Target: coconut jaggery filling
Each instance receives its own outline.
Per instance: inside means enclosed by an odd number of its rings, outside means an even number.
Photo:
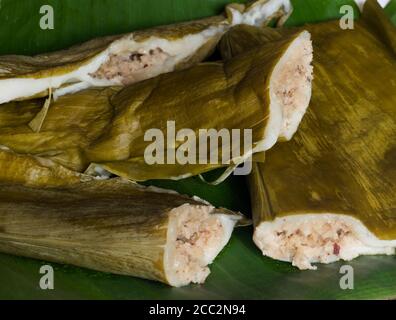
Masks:
[[[133,83],[145,78],[144,75],[147,75],[147,70],[154,67],[163,65],[164,63],[170,56],[159,47],[147,50],[140,49],[134,52],[125,51],[117,54],[111,53],[105,63],[102,64],[98,70],[89,75],[96,79],[105,80],[117,80],[124,85]]]
[[[311,97],[313,74],[313,66],[311,65],[313,58],[313,49],[309,34],[300,37],[291,47],[280,63],[278,70],[273,78],[274,90],[275,95],[282,109],[283,117],[283,122],[281,132],[281,136],[286,137],[288,140],[297,128],[308,106]]]
[[[313,259],[318,262],[326,263],[334,260],[334,256],[342,256],[345,247],[351,245],[355,245],[358,241],[352,232],[349,226],[341,221],[332,222],[328,221],[322,221],[316,224],[310,223],[302,223],[297,226],[291,226],[286,224],[280,229],[273,233],[273,240],[279,242],[278,255],[289,257],[293,264],[301,269],[314,269],[309,260]]]
[[[183,283],[203,283],[210,272],[208,266],[223,247],[228,240],[227,232],[220,216],[215,214],[211,214],[206,205],[198,208],[185,205],[174,213],[176,238],[172,256],[172,272],[176,278]]]
[[[304,217],[293,216],[282,218],[277,218],[275,222],[266,222],[261,224],[256,228],[254,236],[254,242],[262,251],[264,255],[283,261],[290,261],[295,266],[302,270],[310,269],[314,270],[317,268],[311,263],[329,263],[337,261],[341,259],[347,261],[355,258],[362,254],[390,254],[394,253],[394,245],[384,244],[372,244],[377,239],[359,222],[354,222],[350,219],[346,219],[338,215],[311,215]]]

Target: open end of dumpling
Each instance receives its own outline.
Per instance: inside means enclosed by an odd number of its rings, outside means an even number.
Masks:
[[[151,78],[163,73],[174,71],[179,64],[183,65],[199,51],[203,58],[208,53],[225,30],[225,26],[221,24],[217,26],[212,26],[200,32],[175,39],[166,39],[153,36],[143,41],[135,40],[133,34],[125,36],[114,42],[105,50],[85,64],[66,73],[42,78],[24,77],[0,79],[0,104],[14,100],[31,97],[44,93],[50,88],[58,90],[53,90],[54,98],[67,94],[76,92],[94,86],[102,86],[125,85]]]
[[[167,237],[168,237],[164,260],[165,264],[165,271],[169,284],[176,287],[187,285],[191,283],[202,284],[210,273],[209,266],[228,242],[231,236],[234,227],[237,221],[241,217],[220,213],[216,213],[216,208],[206,205],[192,205],[186,204],[171,210]]]
[[[349,216],[337,214],[303,214],[277,218],[273,221],[265,222],[256,227],[253,238],[256,245],[260,248],[264,255],[278,260],[290,262],[295,266],[302,270],[310,269],[315,271],[316,267],[311,263],[329,263],[341,260],[352,260],[360,255],[391,254],[395,254],[396,240],[380,240],[371,232],[359,220]]]
[[[270,94],[275,108],[281,115],[281,126],[279,138],[283,140],[290,140],[296,131],[308,107],[311,98],[312,90],[313,68],[311,64],[313,59],[313,49],[309,31],[303,31],[290,46],[278,63],[275,68],[271,79]]]

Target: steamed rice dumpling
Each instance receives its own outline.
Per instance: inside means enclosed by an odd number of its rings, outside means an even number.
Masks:
[[[38,188],[0,182],[0,251],[6,253],[61,263],[65,263],[100,271],[132,276],[159,281],[178,287],[193,283],[203,283],[211,271],[208,267],[228,242],[236,223],[241,220],[242,216],[224,209],[217,209],[198,199],[191,199],[169,191],[142,187],[120,179],[96,180],[62,187]]]
[[[364,254],[394,254],[396,246],[396,165],[396,83],[396,59],[394,47],[396,30],[390,23],[375,0],[366,2],[361,20],[357,21],[353,30],[341,30],[337,21],[305,26],[312,34],[315,53],[314,67],[315,75],[311,105],[292,141],[278,145],[266,153],[265,162],[256,164],[250,177],[250,184],[255,226],[254,241],[264,254],[276,259],[291,262],[300,269],[315,269],[312,263],[329,263],[340,259],[349,260]],[[377,17],[376,23],[371,17]]]
[[[300,32],[270,47],[265,46],[256,48],[224,63],[206,63],[178,73],[163,75],[149,81],[126,88],[113,96],[111,101],[117,108],[113,120],[106,133],[87,149],[87,156],[91,162],[99,164],[107,170],[116,174],[138,180],[169,178],[178,178],[195,175],[223,165],[219,159],[218,163],[173,165],[146,165],[143,154],[149,143],[144,141],[143,134],[151,128],[156,128],[165,133],[165,141],[169,138],[167,134],[167,123],[171,120],[175,122],[176,130],[187,128],[192,129],[196,137],[200,136],[199,129],[214,129],[218,132],[224,128],[243,131],[247,129],[252,129],[252,147],[241,145],[241,156],[230,159],[229,165],[241,163],[254,153],[270,149],[280,137],[290,138],[297,128],[303,114],[308,106],[311,93],[312,70],[310,66],[312,59],[312,49],[309,32]],[[288,75],[292,63],[298,60],[305,69],[304,74],[297,79],[294,87],[295,95],[288,96],[289,88],[284,80]],[[176,141],[175,146],[167,146],[166,153],[176,150],[186,141]],[[136,126],[140,131],[133,130]]]
[[[35,97],[46,96],[50,90],[54,91],[55,98],[65,94],[79,91],[92,86],[110,86],[130,84],[156,76],[160,74],[186,68],[200,62],[212,52],[220,38],[231,25],[239,23],[263,23],[285,8],[290,8],[289,0],[261,0],[248,7],[238,5],[239,11],[232,8],[227,10],[228,17],[218,16],[200,20],[138,31],[126,35],[110,36],[92,40],[83,44],[62,51],[34,56],[20,56],[12,55],[0,57],[0,103]]]
[[[311,94],[312,66],[312,46],[309,32],[299,31],[279,41],[255,48],[223,63],[218,62],[204,63],[185,70],[161,75],[145,81],[128,86],[123,89],[113,87],[103,88],[94,88],[61,97],[53,103],[47,112],[39,132],[33,132],[29,126],[31,120],[41,109],[41,102],[13,102],[0,107],[0,144],[18,153],[34,155],[49,159],[79,173],[98,166],[114,174],[137,181],[167,178],[178,179],[199,174],[220,167],[228,166],[232,168],[245,161],[254,154],[270,149],[279,139],[290,139],[295,132],[308,106]],[[202,137],[201,130],[215,130],[216,134],[224,130],[239,130],[241,139],[238,153],[234,153],[233,145],[225,146],[208,141],[204,154],[217,154],[215,161],[201,162],[197,154],[193,160],[185,163],[163,161],[148,164],[146,152],[153,142],[147,139],[146,133],[153,129],[163,133],[164,144],[162,154],[177,153],[187,144],[200,151],[199,139],[194,140],[190,137]],[[189,134],[173,142],[168,129],[169,121],[174,124],[176,132],[188,128]],[[244,142],[245,129],[251,130],[251,145]],[[229,159],[221,156],[228,153]]]

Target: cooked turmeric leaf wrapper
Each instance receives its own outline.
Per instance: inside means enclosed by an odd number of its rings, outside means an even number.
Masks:
[[[278,145],[266,153],[265,163],[255,164],[250,180],[250,184],[255,226],[254,241],[264,254],[276,259],[291,262],[300,269],[315,269],[312,263],[329,263],[340,259],[349,260],[364,254],[394,254],[396,245],[396,128],[396,57],[391,45],[396,39],[396,28],[390,27],[382,10],[375,1],[367,1],[361,20],[355,23],[355,30],[340,30],[338,21],[305,26],[312,34],[315,53],[314,67],[315,75],[311,105],[292,141]],[[383,30],[382,37],[378,37],[378,30]],[[371,17],[376,17],[377,23]]]
[[[0,144],[7,147],[17,153],[33,155],[52,160],[74,171],[81,172],[89,165],[84,155],[85,148],[103,134],[113,117],[113,108],[109,102],[109,98],[120,88],[110,88],[88,89],[75,94],[63,96],[51,105],[42,124],[40,132],[33,132],[30,126],[31,122],[42,109],[42,104],[41,100],[14,102],[2,105],[0,109]]]
[[[195,21],[163,26],[122,35],[110,36],[92,40],[83,44],[62,51],[34,56],[22,56],[12,55],[0,57],[0,103],[29,98],[46,96],[49,90],[53,89],[55,98],[65,94],[78,91],[93,86],[110,86],[130,84],[156,76],[160,74],[189,67],[201,61],[211,54],[219,39],[230,26],[239,23],[245,23],[245,17],[254,15],[255,19],[249,18],[250,23],[261,23],[266,21],[276,13],[283,12],[283,8],[290,7],[289,0],[267,0],[259,1],[253,6],[241,7],[241,11],[227,10],[228,16],[217,16]]]
[[[36,188],[12,184],[0,183],[0,251],[6,253],[83,267],[100,271],[154,280],[178,287],[193,283],[203,283],[211,271],[208,267],[228,242],[236,223],[241,220],[242,216],[224,209],[217,209],[198,199],[194,200],[169,191],[142,187],[127,181],[118,179],[94,181],[59,188]]]
[[[93,177],[79,173],[64,167],[47,158],[43,158],[38,156],[25,155],[17,154],[7,148],[1,147],[0,150],[0,182],[5,183],[14,183],[28,186],[43,187],[52,187],[76,184],[83,182],[92,180]]]
[[[220,16],[197,21],[151,29],[118,36],[112,36],[96,39],[70,49],[48,54],[38,55],[33,57],[21,56],[0,56],[0,103],[14,100],[47,95],[49,88],[58,89],[54,94],[58,96],[93,86],[100,86],[123,85],[143,80],[162,73],[189,66],[204,59],[213,49],[225,29],[226,21],[224,17]]]
[[[291,137],[300,121],[293,122],[293,116],[308,107],[311,91],[311,72],[312,50],[309,33],[301,32],[288,39],[270,47],[259,47],[225,63],[206,63],[183,72],[161,76],[152,80],[126,88],[112,97],[112,104],[117,106],[115,116],[107,134],[88,149],[87,154],[91,162],[99,163],[108,170],[116,174],[138,180],[145,180],[149,178],[176,178],[194,175],[216,168],[222,164],[187,164],[182,167],[171,165],[145,165],[145,160],[142,156],[148,144],[143,138],[143,133],[152,128],[157,128],[162,132],[166,132],[168,120],[174,121],[178,129],[191,128],[198,138],[200,129],[240,129],[252,129],[253,145],[251,150],[244,150],[239,159],[231,157],[230,164],[245,160],[249,154],[267,150],[272,147],[281,136]],[[291,74],[291,63],[297,60],[305,67],[305,73],[297,79],[294,87],[295,95],[290,96],[288,86],[283,80]],[[177,141],[175,149],[179,148],[183,141]],[[134,125],[139,128],[139,132],[133,129]],[[164,134],[167,141],[169,135]]]
[[[220,167],[228,166],[232,168],[245,161],[255,153],[270,149],[281,138],[290,139],[296,130],[307,107],[311,96],[312,62],[312,47],[309,32],[300,31],[269,46],[258,47],[222,63],[204,63],[182,71],[166,74],[123,88],[94,88],[62,97],[53,103],[47,112],[39,132],[33,132],[29,126],[33,114],[41,111],[41,104],[32,102],[15,102],[4,105],[0,110],[0,144],[22,154],[31,154],[50,159],[72,170],[92,172],[99,166],[114,174],[137,181],[153,179],[178,179],[199,174]],[[219,132],[225,128],[229,134],[232,130],[239,130],[240,136],[238,153],[234,153],[234,147],[231,143],[223,148],[221,140],[214,144],[207,140],[207,147],[200,153],[200,138],[204,129]],[[152,163],[147,159],[152,155],[148,151],[154,140],[145,135],[153,129],[163,134],[163,150],[155,150],[165,156],[162,163],[158,161]],[[171,163],[166,155],[185,152],[185,143],[196,150],[193,161]],[[174,123],[176,133],[183,129],[190,131],[172,142],[172,134],[168,132],[169,122]],[[245,129],[251,129],[251,145],[244,142]],[[214,161],[203,161],[197,156],[216,154]]]

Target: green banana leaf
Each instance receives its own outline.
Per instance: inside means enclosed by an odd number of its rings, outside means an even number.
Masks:
[[[289,264],[263,257],[252,241],[252,228],[240,228],[234,234],[230,242],[211,267],[212,272],[205,285],[174,288],[145,280],[96,272],[75,267],[52,264],[55,272],[54,290],[40,290],[39,283],[41,276],[38,269],[47,262],[0,254],[0,298],[7,299],[293,299],[385,299],[396,298],[396,256],[371,256],[361,257],[352,261],[319,266],[318,271],[299,271]],[[166,23],[170,23],[204,17],[219,13],[226,3],[243,1],[215,0],[56,0],[1,0],[0,5],[0,40],[4,45],[0,49],[0,54],[31,54],[60,49],[96,36],[119,33]],[[148,184],[174,189],[185,194],[200,196],[218,206],[222,206],[250,214],[250,206],[245,177],[232,177],[218,186],[210,186],[195,177],[180,181],[149,181]],[[292,0],[295,10],[286,23],[290,26],[333,19],[340,16],[339,7],[345,4],[355,5],[353,0]],[[55,14],[55,30],[41,30],[38,23],[40,18],[39,9],[44,4],[53,5]],[[351,265],[354,271],[354,290],[340,289],[340,267],[344,265]],[[396,1],[393,0],[385,10],[396,24]],[[207,173],[206,180],[213,180],[220,172]]]
[[[396,0],[391,0],[385,9],[385,11],[388,15],[393,23],[396,24]]]
[[[335,0],[331,1],[325,0],[315,0],[317,1],[308,0],[304,1],[300,0],[291,0],[294,9],[292,14],[284,24],[286,26],[297,26],[302,25],[306,23],[313,23],[336,19],[340,18],[342,15],[340,12],[340,8],[344,5],[351,5],[354,10],[354,17],[357,18],[359,17],[359,9],[356,4],[355,0]]]

